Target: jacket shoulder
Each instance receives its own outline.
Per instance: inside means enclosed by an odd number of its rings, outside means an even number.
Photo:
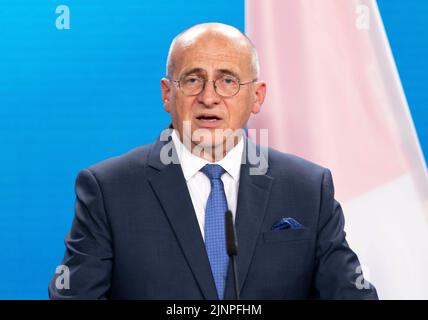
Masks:
[[[291,176],[301,178],[313,179],[323,175],[328,169],[322,166],[311,161],[290,153],[284,153],[272,148],[268,148],[269,152],[268,156],[269,162],[269,173],[273,176]]]
[[[146,144],[133,149],[121,155],[109,158],[85,168],[98,178],[105,177],[123,176],[124,174],[128,175],[132,175],[138,172],[141,172],[142,168],[147,166],[148,157],[152,148],[152,144]]]

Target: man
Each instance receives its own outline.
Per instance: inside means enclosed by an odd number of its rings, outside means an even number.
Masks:
[[[161,80],[162,97],[165,110],[171,114],[172,128],[152,144],[140,147],[122,156],[104,161],[80,172],[77,178],[75,216],[71,230],[65,239],[66,251],[63,263],[66,273],[54,275],[49,286],[50,297],[54,299],[78,298],[103,299],[230,299],[234,297],[232,273],[225,247],[224,232],[224,214],[227,209],[232,210],[238,240],[237,271],[239,292],[242,299],[376,299],[377,295],[374,287],[362,278],[357,257],[345,240],[343,212],[335,200],[331,174],[328,170],[302,159],[270,149],[265,152],[246,139],[243,130],[251,113],[258,113],[265,97],[266,84],[258,80],[259,67],[256,51],[248,38],[232,26],[215,23],[197,25],[179,34],[171,44],[167,65],[168,77]],[[257,164],[250,156],[251,150],[261,155]],[[70,275],[65,287],[63,275]]]

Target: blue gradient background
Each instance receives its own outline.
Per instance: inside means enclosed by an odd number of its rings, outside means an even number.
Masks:
[[[0,299],[47,299],[47,284],[64,253],[63,238],[71,225],[74,202],[74,179],[79,170],[99,161],[153,140],[169,121],[168,115],[163,111],[160,95],[159,79],[164,75],[166,55],[170,41],[178,32],[196,23],[215,21],[227,23],[244,30],[244,1],[180,1],[176,0],[160,1],[124,0],[38,1],[1,0],[0,9],[0,230]],[[383,0],[378,3],[408,99],[411,111],[424,152],[428,155],[428,111],[424,102],[428,100],[425,80],[428,69],[426,58],[428,54],[428,4],[425,0],[407,2]],[[71,30],[57,30],[55,8],[62,4],[69,5],[71,12]]]

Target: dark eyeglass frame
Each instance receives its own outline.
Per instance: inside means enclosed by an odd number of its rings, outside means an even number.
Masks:
[[[257,77],[251,80],[246,82],[239,82],[237,78],[229,75],[224,75],[214,80],[207,80],[200,77],[197,77],[203,81],[203,84],[200,91],[198,93],[194,94],[186,94],[182,88],[181,86],[181,82],[184,78],[178,80],[167,77],[166,78],[170,81],[177,84],[180,89],[181,92],[186,96],[196,96],[203,92],[205,88],[207,82],[213,82],[214,89],[217,94],[222,97],[227,98],[233,97],[237,95],[239,92],[242,85],[253,83],[257,81]],[[238,86],[239,84],[237,91],[232,95],[225,95],[227,96],[220,94],[217,90],[216,81],[217,81],[221,79],[226,76],[228,76],[233,78],[237,80]]]

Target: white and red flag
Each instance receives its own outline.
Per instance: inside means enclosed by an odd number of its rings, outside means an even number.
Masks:
[[[335,182],[336,198],[344,209],[348,242],[358,255],[365,274],[377,287],[381,299],[428,299],[428,186],[427,169],[376,2],[369,0],[262,0],[246,0],[246,32],[253,41],[258,50],[261,64],[261,79],[268,83],[267,98],[260,114],[251,119],[248,128],[269,129],[269,145],[282,151],[295,154],[330,168]]]

